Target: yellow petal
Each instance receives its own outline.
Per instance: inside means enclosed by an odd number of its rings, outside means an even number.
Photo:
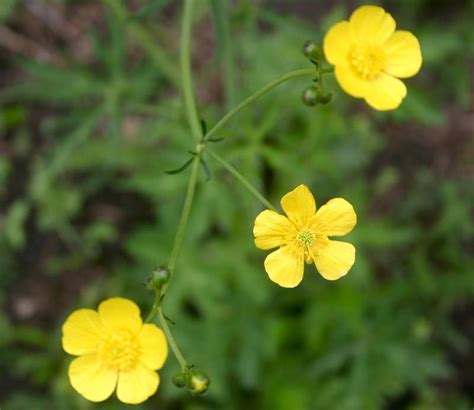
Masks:
[[[354,263],[355,259],[355,249],[353,245],[349,243],[329,240],[321,240],[316,242],[314,247],[310,250],[317,269],[322,276],[328,280],[336,280],[347,274]]]
[[[146,400],[156,392],[159,384],[159,377],[157,373],[142,365],[137,365],[134,370],[127,372],[121,372],[119,375],[117,389],[117,396],[120,401],[130,404],[137,404]]]
[[[89,309],[79,309],[69,315],[62,327],[62,344],[63,348],[67,353],[75,355],[87,355],[95,352],[97,348],[97,343],[100,336],[101,329],[103,328],[99,315],[96,311]]]
[[[168,353],[168,348],[166,338],[162,330],[153,324],[144,324],[141,329],[137,337],[141,350],[141,355],[140,359],[144,365],[153,370],[161,368],[166,360]]]
[[[304,254],[297,247],[285,246],[268,255],[265,260],[264,265],[267,273],[272,281],[283,287],[290,288],[296,287],[300,283],[303,278],[304,268]]]
[[[331,29],[326,34],[324,38],[323,45],[324,53],[326,58],[329,63],[335,65],[342,62],[347,61],[350,45],[351,47],[352,36],[349,23],[346,21],[342,21],[331,27]]]
[[[359,76],[350,66],[346,65],[337,65],[335,68],[335,75],[338,82],[342,89],[348,94],[354,97],[359,98],[363,98],[367,93],[370,88],[370,83],[366,80]]]
[[[89,401],[98,402],[106,400],[113,392],[117,383],[118,373],[101,365],[96,355],[88,355],[74,359],[70,365],[68,373],[71,384],[76,391]]]
[[[368,44],[383,44],[394,32],[397,24],[390,14],[385,12],[383,8],[376,6],[362,6],[353,12],[349,20],[351,29],[355,38],[360,42]]]
[[[385,51],[387,55],[387,65],[384,71],[393,76],[401,78],[405,78],[413,76],[418,72],[422,64],[422,57],[420,45],[416,37],[411,33],[407,31],[396,31],[389,39],[384,46]]]
[[[297,229],[298,229],[305,225],[311,217],[315,214],[316,208],[315,200],[307,185],[300,185],[290,192],[283,196],[281,200],[281,205],[291,222],[295,224]]]
[[[313,228],[318,234],[328,236],[342,236],[352,231],[357,221],[357,216],[351,204],[342,198],[334,198],[329,201],[317,211]]]
[[[140,311],[137,305],[131,300],[123,298],[111,298],[102,302],[99,306],[98,310],[100,318],[105,325],[113,329],[126,329],[136,335],[140,330],[142,325],[142,320],[140,316]]]
[[[256,237],[255,242],[256,247],[260,249],[269,249],[283,245],[285,241],[285,237],[289,234],[296,233],[296,229],[292,223],[288,219],[288,218],[273,211],[269,210],[265,210],[258,215],[255,221],[253,232],[254,236]]]
[[[406,87],[402,81],[385,73],[380,73],[376,79],[372,81],[370,89],[365,96],[365,99],[368,104],[375,109],[382,111],[396,109],[405,97],[407,93]]]

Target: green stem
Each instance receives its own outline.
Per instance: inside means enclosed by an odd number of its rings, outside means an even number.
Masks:
[[[158,317],[162,328],[165,334],[169,344],[174,354],[180,365],[182,371],[184,372],[188,365],[177,344],[169,328],[167,321],[162,312],[161,307],[158,310]]]
[[[206,146],[205,151],[207,153],[222,165],[240,182],[241,182],[244,187],[260,202],[269,209],[276,211],[272,204],[262,195],[258,191],[251,183],[230,164],[221,157],[212,151],[210,151]]]
[[[192,86],[190,60],[190,39],[192,23],[192,13],[194,0],[185,0],[181,28],[181,65],[182,83],[186,112],[193,136],[197,141],[201,141],[202,137],[202,131],[198,115],[195,104]],[[196,149],[196,154],[193,161],[190,177],[188,184],[185,200],[168,266],[171,277],[173,275],[183,239],[191,208],[198,176],[201,159],[204,146],[198,142]],[[166,284],[163,289],[163,294],[165,293],[167,286]]]
[[[308,76],[313,76],[317,73],[314,68],[310,68],[306,69],[301,69],[290,72],[277,79],[263,87],[247,98],[227,113],[205,136],[205,140],[209,139],[215,133],[234,116],[244,108],[253,103],[257,99],[271,90],[280,84],[285,82],[290,79],[299,77]]]
[[[184,100],[185,107],[188,120],[193,136],[198,143],[202,138],[202,131],[198,114],[193,94],[191,71],[191,62],[190,49],[192,20],[192,13],[194,2],[194,0],[185,0],[182,20],[181,33],[181,48],[180,52],[181,70],[181,77]]]
[[[198,144],[196,148],[196,155],[193,161],[190,178],[188,184],[186,195],[173,247],[168,265],[168,269],[170,274],[170,281],[174,272],[184,236],[192,205],[195,189],[197,182],[202,154],[202,145]],[[160,322],[172,350],[181,367],[182,371],[188,366],[175,341],[162,312],[161,305],[161,301],[167,290],[169,282],[164,285],[160,292],[155,294],[155,302],[146,320],[147,322],[152,320],[158,314]]]
[[[192,165],[190,178],[188,184],[185,200],[178,227],[173,247],[168,265],[168,267],[171,277],[174,272],[184,236],[191,209],[198,177],[199,169],[202,153],[202,145],[197,145],[198,151],[193,161]]]
[[[328,68],[323,68],[319,70],[319,73],[322,74],[333,73],[334,71],[334,67],[326,67]]]
[[[145,320],[145,323],[151,323],[154,319],[156,315],[157,315],[160,308],[161,298],[161,291],[155,289],[155,299],[152,308],[147,316]]]
[[[203,150],[203,145],[199,143],[202,139],[202,131],[195,104],[192,86],[190,60],[190,40],[192,21],[193,0],[185,0],[182,20],[181,33],[181,78],[186,112],[193,137],[198,141],[196,148],[196,153],[192,163],[192,166],[183,207],[168,265],[168,269],[170,274],[170,281],[173,276],[185,233],[191,209],[198,178],[199,171]],[[157,314],[169,344],[183,371],[187,368],[187,363],[178,347],[170,330],[161,308],[161,302],[169,285],[169,281],[159,290],[155,291],[155,301],[147,320],[152,320]]]
[[[324,75],[329,73],[333,73],[334,72],[334,68],[333,67],[330,67],[326,68],[320,68],[317,72],[316,78],[319,82],[322,89],[324,89],[323,78]]]
[[[161,308],[162,291],[156,288],[155,293],[155,298],[153,306],[150,312],[145,321],[147,323],[151,323],[157,315],[159,319],[161,326],[165,334],[169,344],[172,350],[180,365],[182,372],[187,368],[187,363],[179,348],[176,343],[172,334],[169,328],[166,318],[165,318]]]

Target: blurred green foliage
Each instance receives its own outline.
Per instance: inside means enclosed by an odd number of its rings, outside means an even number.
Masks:
[[[473,271],[473,185],[465,154],[473,141],[466,138],[460,154],[449,150],[449,140],[440,149],[437,135],[462,132],[447,115],[466,112],[470,96],[468,60],[473,58],[471,6],[460,2],[446,15],[443,3],[405,0],[385,4],[401,26],[419,35],[425,61],[420,75],[408,82],[409,94],[399,111],[377,114],[342,92],[332,78],[327,85],[334,95],[329,106],[309,108],[300,103],[300,92],[309,84],[303,79],[284,85],[233,120],[220,135],[226,139],[214,147],[274,202],[299,183],[308,183],[320,204],[337,195],[348,199],[358,211],[358,226],[348,239],[357,246],[357,262],[348,276],[335,283],[326,282],[309,266],[302,285],[291,291],[269,282],[262,266],[265,254],[253,246],[252,225],[261,206],[209,157],[207,161],[213,176],[208,183],[202,175],[176,274],[164,303],[166,314],[175,321],[175,336],[189,360],[207,371],[213,381],[208,395],[197,398],[173,387],[170,378],[179,368],[171,355],[161,373],[159,393],[136,409],[172,409],[371,410],[384,409],[435,410],[470,409],[474,405],[472,390],[472,315],[474,290]],[[163,173],[187,161],[192,144],[179,93],[177,46],[180,7],[168,1],[137,2],[144,7],[131,14],[123,1],[103,0],[104,24],[89,27],[87,34],[93,46],[94,64],[83,64],[68,55],[66,69],[28,59],[11,59],[9,64],[22,73],[22,81],[13,81],[1,90],[0,132],[10,151],[0,157],[0,304],[5,308],[0,316],[1,409],[128,409],[114,398],[100,405],[87,402],[74,392],[67,381],[67,367],[71,358],[61,351],[60,328],[67,314],[79,306],[94,308],[102,298],[119,295],[136,300],[146,312],[153,298],[142,285],[151,269],[169,258],[189,171],[170,176]],[[307,65],[300,48],[306,39],[320,40],[330,24],[347,16],[351,10],[337,1],[332,7],[314,6],[314,18],[308,20],[283,12],[291,2],[266,2],[261,6],[242,0],[229,7],[227,2],[198,2],[193,53],[200,114],[211,127],[233,104],[283,73]],[[42,292],[45,285],[51,290],[47,314],[21,318],[18,312],[28,310],[28,295]],[[12,0],[1,2],[0,20],[14,24],[21,7]],[[444,155],[453,163],[446,173],[436,168],[436,155]],[[214,55],[209,54],[206,32],[212,24],[216,35]]]

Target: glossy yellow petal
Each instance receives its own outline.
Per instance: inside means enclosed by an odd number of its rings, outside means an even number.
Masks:
[[[113,392],[117,383],[118,373],[103,366],[98,359],[96,355],[88,355],[74,359],[70,365],[68,373],[71,384],[76,391],[89,401],[98,402],[106,400]]]
[[[369,81],[365,80],[356,73],[350,66],[346,65],[336,65],[335,70],[335,75],[338,82],[342,89],[348,94],[354,97],[359,98],[363,98],[367,93],[370,88],[370,84]]]
[[[351,45],[352,36],[349,23],[346,21],[342,21],[331,27],[331,29],[326,34],[324,38],[323,45],[324,53],[326,58],[329,63],[335,65],[342,62],[346,62],[348,58],[349,49]]]
[[[99,315],[104,325],[112,329],[126,329],[133,334],[137,334],[140,330],[142,325],[142,320],[140,316],[140,311],[137,305],[131,300],[123,298],[111,298],[104,301],[100,304],[98,309]]]
[[[264,265],[267,273],[272,281],[283,287],[290,288],[296,287],[300,283],[303,278],[304,268],[304,255],[302,251],[296,247],[290,246],[284,246],[268,255],[265,260]]]
[[[334,198],[329,201],[317,211],[314,221],[313,230],[321,235],[330,236],[342,236],[352,231],[357,221],[357,216],[351,204],[342,198]]]
[[[156,392],[159,384],[159,377],[157,373],[143,365],[137,365],[134,370],[127,372],[121,372],[119,375],[117,389],[117,396],[120,401],[130,404],[137,404],[145,401]]]
[[[407,31],[396,31],[389,39],[384,46],[387,57],[387,65],[384,71],[389,74],[396,77],[403,78],[414,76],[419,70],[422,64],[422,57],[420,45],[416,37],[411,33]]]
[[[314,247],[310,250],[317,269],[324,278],[328,280],[336,280],[347,274],[354,263],[355,259],[355,249],[353,245],[349,243],[329,240],[320,240],[315,243]]]
[[[376,79],[372,81],[370,89],[365,96],[366,102],[374,109],[382,111],[396,109],[405,97],[407,93],[406,87],[402,81],[385,73],[380,73]]]
[[[162,330],[153,324],[144,324],[141,329],[139,334],[137,336],[141,351],[140,359],[142,363],[152,370],[160,369],[163,365],[168,355],[168,348],[166,338]]]
[[[295,224],[297,229],[299,229],[308,222],[308,220],[316,213],[316,205],[314,197],[306,185],[300,185],[290,192],[283,196],[281,203],[282,208],[290,220]]]
[[[97,349],[97,343],[100,337],[100,333],[103,327],[101,321],[97,312],[90,309],[79,309],[69,315],[62,327],[62,345],[64,350],[68,353],[74,355],[85,355],[94,353]]]
[[[269,249],[281,246],[285,243],[285,237],[289,234],[296,233],[296,227],[290,222],[288,218],[271,210],[265,210],[258,215],[255,221],[253,232],[255,239],[255,244],[258,249]]]
[[[383,8],[376,6],[362,6],[353,12],[349,21],[353,35],[358,42],[369,44],[383,44],[394,32],[397,24],[390,14],[385,12]]]

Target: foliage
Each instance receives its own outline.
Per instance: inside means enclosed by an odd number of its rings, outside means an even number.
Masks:
[[[467,5],[458,5],[449,16],[423,12],[436,4],[428,1],[390,3],[401,24],[420,36],[425,61],[420,77],[406,82],[410,92],[398,112],[374,113],[341,92],[333,79],[326,84],[334,94],[330,105],[308,109],[300,101],[300,92],[308,85],[303,78],[282,86],[229,124],[219,135],[225,139],[214,147],[274,202],[301,182],[311,187],[319,205],[335,195],[348,199],[358,211],[358,225],[348,240],[358,248],[356,264],[346,278],[334,283],[326,282],[309,266],[302,286],[290,291],[270,283],[263,269],[263,253],[254,248],[251,229],[260,207],[212,158],[205,158],[213,176],[209,182],[202,175],[175,278],[163,303],[183,352],[211,376],[212,385],[207,395],[199,399],[173,387],[170,380],[179,368],[171,356],[161,373],[160,393],[136,409],[169,408],[196,409],[402,409],[470,409],[474,402],[468,380],[474,369],[459,365],[469,353],[468,315],[472,316],[474,289],[472,277],[473,211],[474,190],[468,164],[469,135],[463,141],[449,116],[466,110],[469,97],[467,54],[473,59]],[[9,65],[22,72],[24,81],[10,83],[1,89],[0,133],[9,153],[0,157],[0,303],[0,368],[2,372],[0,407],[7,409],[119,409],[127,407],[112,400],[97,406],[74,394],[67,380],[68,357],[60,350],[60,326],[67,314],[79,306],[96,307],[99,300],[120,295],[135,299],[146,313],[153,299],[142,285],[154,266],[167,263],[185,191],[188,170],[175,176],[163,173],[187,162],[192,144],[178,89],[175,39],[178,35],[179,7],[156,0],[128,17],[124,2],[103,1],[105,29],[95,26],[87,30],[94,48],[94,64],[85,64],[70,58],[66,69],[28,59],[10,59]],[[211,126],[235,103],[280,74],[307,64],[300,49],[306,39],[320,40],[327,26],[348,14],[348,8],[318,9],[310,21],[284,13],[270,2],[259,8],[244,0],[225,8],[221,2],[201,3],[194,42],[195,73],[202,118]],[[209,26],[209,15],[214,17],[217,37],[215,58],[206,54],[207,41],[198,35]],[[449,139],[440,152],[437,136],[450,133],[461,149],[451,151]],[[10,1],[1,15],[13,21],[22,8]],[[46,305],[47,313],[27,314],[37,300]],[[436,154],[451,161],[447,172],[437,166]],[[46,288],[53,300],[34,297]],[[224,91],[215,97],[216,81]]]

